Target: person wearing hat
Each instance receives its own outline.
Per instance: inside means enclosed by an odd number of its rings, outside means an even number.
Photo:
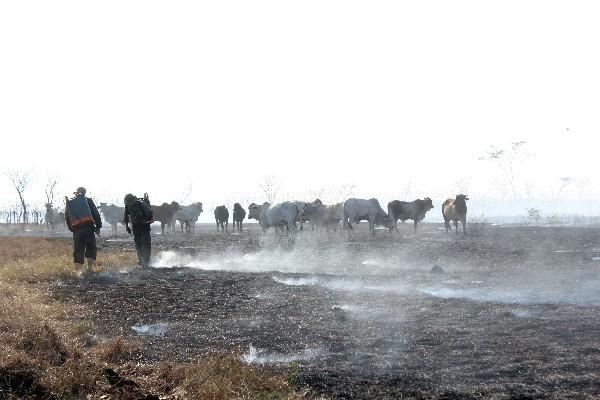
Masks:
[[[73,254],[75,267],[78,271],[84,264],[84,259],[87,259],[87,272],[93,272],[93,265],[97,255],[97,251],[95,234],[99,235],[102,224],[101,218],[93,200],[85,196],[87,190],[83,187],[78,187],[74,193],[75,197],[71,200],[67,199],[67,205],[65,211],[65,221],[69,230],[73,233],[73,245],[74,249]]]
[[[147,267],[150,265],[151,249],[151,243],[150,226],[154,221],[153,214],[147,192],[142,199],[138,199],[135,195],[128,193],[124,198],[125,207],[124,220],[127,232],[131,234],[133,233],[136,250],[138,258],[138,264],[143,267]]]

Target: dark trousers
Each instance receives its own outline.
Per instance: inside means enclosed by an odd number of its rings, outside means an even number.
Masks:
[[[138,258],[138,264],[144,267],[148,267],[150,263],[151,249],[151,241],[150,230],[144,230],[134,230],[133,233],[136,250]]]
[[[74,250],[73,252],[74,262],[78,264],[84,264],[84,258],[91,258],[95,260],[97,255],[97,251],[95,235],[93,226],[83,226],[73,229],[73,235]]]

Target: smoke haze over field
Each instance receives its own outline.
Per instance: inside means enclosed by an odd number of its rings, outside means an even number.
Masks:
[[[593,2],[561,3],[544,1],[488,3],[470,1],[413,3],[388,1],[371,4],[344,1],[291,3],[274,1],[219,3],[183,2],[169,6],[156,2],[107,2],[101,6],[68,1],[56,4],[11,2],[0,5],[0,48],[5,60],[0,67],[0,130],[3,134],[2,169],[33,170],[37,179],[28,187],[28,201],[42,205],[45,172],[60,176],[59,196],[82,184],[98,200],[121,201],[124,194],[149,192],[153,201],[202,201],[206,206],[200,221],[212,221],[212,206],[266,200],[259,186],[265,176],[275,176],[281,183],[278,200],[319,197],[339,202],[353,185],[352,195],[388,200],[429,196],[436,204],[459,192],[468,192],[472,199],[486,199],[474,213],[517,213],[527,206],[555,212],[582,212],[590,210],[589,202],[573,206],[574,202],[600,198],[600,183],[591,179],[596,158],[600,102],[600,61],[592,51],[600,34]],[[480,160],[492,146],[506,149],[519,140],[527,142],[513,159],[506,151],[499,162]],[[0,179],[0,208],[13,205],[16,197],[6,178]],[[497,205],[494,201],[507,198],[520,200],[515,206]]]

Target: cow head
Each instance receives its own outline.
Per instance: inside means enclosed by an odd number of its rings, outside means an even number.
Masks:
[[[262,207],[263,206],[253,203],[248,206],[248,219],[252,219],[259,220],[260,214]]]
[[[468,196],[463,194],[457,194],[456,197],[456,201],[465,201],[469,200]]]
[[[53,208],[53,205],[50,203],[46,203],[45,206],[46,210],[49,211]]]
[[[431,198],[427,197],[425,197],[424,200],[425,207],[425,211],[428,211],[434,208]]]
[[[395,226],[394,225],[391,218],[390,218],[388,214],[382,213],[384,214],[378,214],[375,221],[375,224],[382,226],[386,228],[391,229]]]
[[[203,211],[202,204],[201,202],[197,202],[192,204],[197,211],[197,212],[202,213]]]
[[[170,205],[170,206],[173,211],[177,211],[181,209],[181,207],[179,203],[175,201],[172,201]]]

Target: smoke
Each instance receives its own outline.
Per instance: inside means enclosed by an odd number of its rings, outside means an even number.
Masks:
[[[249,364],[286,364],[297,361],[309,361],[317,357],[321,357],[326,353],[321,349],[306,349],[299,353],[291,354],[268,353],[268,352],[258,349],[251,345],[250,344],[248,352],[244,353],[241,358],[245,362]]]
[[[148,335],[155,336],[162,335],[167,332],[168,325],[164,323],[159,323],[155,324],[151,324],[145,325],[137,324],[132,326],[131,329],[136,333],[142,335]]]

